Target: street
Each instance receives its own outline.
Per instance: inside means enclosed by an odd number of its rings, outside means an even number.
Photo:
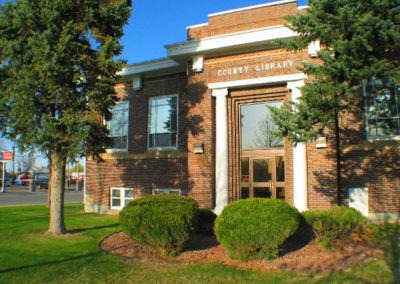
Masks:
[[[6,192],[0,192],[0,206],[17,206],[28,205],[47,204],[47,196],[48,194],[47,190],[38,190],[34,192],[29,192],[29,186],[18,186],[14,185],[6,188]],[[75,189],[70,191],[66,191],[65,196],[65,202],[83,202],[83,191],[75,191]]]

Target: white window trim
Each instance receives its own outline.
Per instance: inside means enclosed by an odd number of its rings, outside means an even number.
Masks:
[[[181,194],[181,189],[177,188],[154,188],[152,191],[152,193],[153,195],[158,194],[172,194],[171,191],[178,191],[180,196]]]
[[[391,140],[400,141],[400,135],[370,135],[369,128],[369,120],[370,120],[367,109],[369,104],[365,103],[364,108],[364,113],[363,111],[364,119],[364,125],[366,136],[367,141],[380,141]],[[363,93],[365,97],[367,97],[364,83],[363,81]],[[396,84],[395,88],[398,88]]]
[[[110,190],[110,208],[113,209],[120,210],[124,208],[127,204],[127,202],[125,205],[125,199],[126,201],[125,194],[126,190],[132,190],[134,194],[134,188],[122,187],[111,187]],[[121,202],[120,201],[120,206],[113,206],[112,204],[112,200],[118,198],[113,198],[112,194],[113,192],[113,190],[120,190],[121,194],[119,198]],[[135,197],[134,195],[133,198],[129,199],[129,201],[128,202],[134,199]]]
[[[125,148],[106,148],[106,152],[109,153],[124,152],[128,152],[129,142],[129,134],[130,116],[130,102],[127,100],[123,100],[125,101],[121,101],[116,104],[117,105],[122,103],[126,103],[128,108],[128,121],[127,138],[127,147]],[[104,118],[103,122],[106,126],[107,121]],[[114,136],[107,136],[111,138]]]
[[[179,141],[179,134],[178,136],[179,130],[179,95],[177,94],[172,94],[168,95],[151,97],[150,97],[148,101],[148,123],[147,127],[148,131],[147,136],[147,147],[148,151],[161,151],[176,150],[178,149]],[[149,140],[151,124],[151,100],[156,99],[169,98],[172,97],[176,97],[177,99],[177,129],[176,142],[176,146],[158,147],[150,147]]]

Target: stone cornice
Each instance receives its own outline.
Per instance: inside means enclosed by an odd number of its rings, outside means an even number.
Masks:
[[[172,58],[176,58],[190,56],[197,54],[205,54],[219,52],[222,50],[228,50],[234,48],[243,48],[247,46],[266,46],[268,43],[273,45],[273,41],[280,39],[295,37],[297,34],[288,28],[283,26],[272,26],[274,27],[269,27],[241,32],[229,34],[227,34],[179,43],[168,45],[165,46],[168,52],[168,57]]]

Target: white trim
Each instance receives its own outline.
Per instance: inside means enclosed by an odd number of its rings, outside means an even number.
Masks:
[[[124,187],[110,187],[110,209],[113,209],[120,210],[126,206],[128,202],[134,199],[135,198],[134,193],[134,188]],[[120,197],[118,198],[113,198],[113,190],[119,190],[120,192]],[[131,198],[127,198],[126,199],[125,194],[127,190],[131,190],[133,194],[133,197]],[[113,206],[112,202],[113,200],[114,199],[119,199],[120,201],[120,206]],[[126,200],[130,200],[126,203],[125,202]]]
[[[192,70],[195,72],[199,72],[203,71],[204,67],[204,56],[202,55],[197,55],[192,57],[193,61]]]
[[[168,69],[173,68],[180,67],[182,66],[172,59],[168,58],[161,58],[163,59],[159,59],[148,61],[142,62],[130,65],[119,72],[117,74],[121,76],[125,76],[139,74],[143,74],[141,73],[156,71],[164,69]]]
[[[210,25],[209,24],[207,21],[206,23],[202,23],[188,26],[185,28],[188,30],[194,28],[198,28],[206,26]]]
[[[305,143],[298,143],[293,146],[293,155],[292,153],[293,161],[293,199],[294,205],[300,212],[308,210],[308,194],[307,187],[308,189],[307,176],[307,148]],[[296,102],[302,96],[300,88],[304,85],[304,80],[298,80],[296,81],[292,81],[287,83],[287,87],[292,93],[292,101]]]
[[[216,205],[213,211],[217,214],[220,214],[229,201],[229,192],[228,194],[229,184],[228,180],[229,172],[228,163],[229,159],[228,148],[228,125],[227,102],[226,96],[228,95],[228,88],[223,88],[221,89],[213,89],[212,96],[216,97],[216,148],[215,152],[216,157],[215,162],[215,173],[216,181],[215,179]]]
[[[348,195],[349,193],[348,200],[349,198],[348,205],[348,206],[355,209],[359,211],[363,216],[368,217],[369,213],[369,200],[368,187],[352,187],[348,189]]]
[[[268,85],[280,83],[284,83],[294,81],[303,80],[307,78],[307,75],[303,73],[297,73],[295,74],[283,75],[258,78],[224,82],[212,83],[208,84],[208,89],[219,89],[228,88],[249,87],[261,85]]]
[[[142,87],[142,79],[140,75],[135,75],[132,79],[133,83],[132,84],[132,88],[137,91],[139,91]]]
[[[281,25],[246,31],[229,34],[225,34],[217,36],[194,40],[187,41],[180,43],[165,45],[167,49],[169,57],[188,55],[221,49],[249,44],[253,45],[259,43],[267,42],[279,39],[289,38],[297,36],[297,33],[284,26]]]
[[[234,9],[218,12],[209,14],[208,17],[211,17],[223,15],[231,13],[237,12],[254,9],[271,6],[273,6],[290,3],[293,2],[297,2],[297,0],[285,0],[283,1],[279,1],[268,3],[261,4],[257,5],[250,6]]]

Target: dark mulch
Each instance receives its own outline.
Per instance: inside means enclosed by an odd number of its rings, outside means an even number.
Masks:
[[[142,262],[156,262],[175,263],[179,262],[192,263],[208,263],[213,262],[245,269],[253,269],[272,270],[276,269],[287,270],[305,270],[315,272],[328,272],[345,269],[359,263],[373,260],[379,258],[383,255],[382,251],[376,247],[364,243],[354,244],[349,244],[339,250],[328,250],[313,242],[295,250],[291,249],[287,249],[285,254],[274,260],[252,260],[248,261],[232,260],[227,254],[223,247],[219,244],[214,236],[207,236],[197,235],[192,238],[185,251],[176,257],[167,257],[162,255],[157,251],[147,247],[138,244],[127,236],[122,231],[109,236],[102,241],[99,246],[104,251],[118,255],[125,258]]]

